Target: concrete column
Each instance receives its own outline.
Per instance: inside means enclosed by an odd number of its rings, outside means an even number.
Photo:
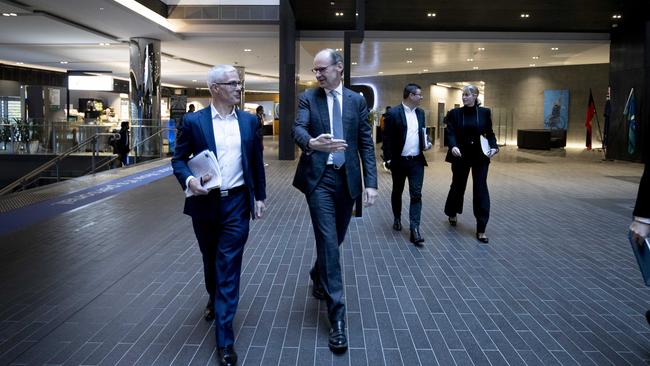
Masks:
[[[160,99],[161,95],[160,74],[161,57],[159,40],[144,38],[131,38],[130,43],[130,107],[132,146],[136,146],[160,130],[162,126],[160,115]],[[131,152],[140,157],[156,157],[161,155],[162,139],[160,134],[145,142]]]
[[[298,59],[296,49],[296,28],[294,14],[289,0],[280,0],[280,66],[279,64],[280,72],[280,105],[279,117],[280,121],[279,132],[279,160],[295,160],[295,145],[291,135],[293,124],[295,120],[296,98],[296,84]]]

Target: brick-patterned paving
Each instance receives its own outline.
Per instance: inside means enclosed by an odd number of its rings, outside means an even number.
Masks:
[[[643,315],[650,306],[650,290],[644,286],[626,236],[641,169],[640,164],[601,162],[597,152],[568,154],[525,152],[506,147],[490,167],[489,184],[493,206],[487,232],[491,243],[483,246],[474,237],[475,222],[471,212],[471,188],[467,191],[465,209],[457,228],[450,228],[442,211],[451,176],[442,151],[428,152],[430,165],[425,172],[422,221],[423,249],[408,243],[408,231],[393,232],[390,205],[390,175],[380,169],[380,200],[359,219],[353,219],[342,251],[350,351],[338,357],[327,349],[328,322],[324,303],[311,298],[308,271],[315,257],[313,234],[304,197],[290,185],[296,163],[269,159],[267,218],[253,222],[244,260],[240,305],[235,321],[240,365],[646,365],[650,360],[650,328]],[[213,328],[201,317],[207,298],[203,287],[200,255],[188,217],[181,214],[183,197],[173,176],[119,194],[0,238],[0,365],[216,365]],[[405,190],[402,220],[408,228],[408,198]],[[278,151],[272,146],[264,152],[271,158]]]

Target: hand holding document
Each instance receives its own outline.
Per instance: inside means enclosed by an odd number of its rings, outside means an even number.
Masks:
[[[188,166],[191,171],[193,176],[200,180],[203,188],[209,191],[210,189],[220,188],[222,181],[221,173],[217,159],[214,153],[209,150],[205,150],[195,155],[188,162]],[[190,188],[186,192],[186,196],[189,197],[194,195]],[[206,175],[211,176],[206,182],[201,178]]]

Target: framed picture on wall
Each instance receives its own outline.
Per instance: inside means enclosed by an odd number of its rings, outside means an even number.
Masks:
[[[566,130],[568,125],[569,91],[567,90],[544,90],[544,129],[562,129]]]

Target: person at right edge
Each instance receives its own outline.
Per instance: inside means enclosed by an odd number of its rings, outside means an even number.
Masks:
[[[645,239],[650,237],[650,156],[650,146],[646,145],[644,146],[645,158],[645,162],[644,171],[639,186],[637,197],[633,214],[634,218],[629,227],[630,240],[635,243],[641,246],[644,245]],[[646,318],[649,324],[650,322],[650,309],[646,313]],[[650,140],[646,138],[644,141],[648,142]]]
[[[376,161],[365,99],[361,95],[342,86],[343,57],[333,49],[323,49],[315,55],[312,71],[315,75],[320,87],[307,90],[299,96],[296,118],[292,132],[293,138],[302,151],[293,183],[305,196],[309,209],[316,242],[317,260],[309,274],[313,282],[313,295],[318,299],[326,300],[329,320],[331,325],[328,342],[331,352],[342,353],[347,350],[347,338],[345,330],[345,306],[343,298],[345,288],[343,284],[339,247],[344,240],[351,217],[353,205],[358,197],[363,195],[363,203],[368,206],[373,204],[377,196],[377,182]]]
[[[400,232],[402,228],[401,221],[402,195],[407,177],[409,184],[410,205],[409,212],[410,240],[415,246],[421,246],[424,241],[419,230],[422,205],[422,188],[424,176],[424,168],[427,164],[423,152],[431,147],[425,136],[425,112],[418,108],[423,98],[421,88],[418,84],[409,83],[404,87],[402,103],[388,110],[385,117],[383,143],[382,147],[386,166],[391,172],[393,184],[392,183],[391,204],[394,217],[393,229]]]
[[[463,88],[462,97],[463,107],[455,108],[448,112],[447,117],[448,150],[445,161],[450,162],[452,171],[452,182],[445,205],[444,211],[447,216],[451,226],[457,226],[457,215],[462,213],[465,190],[470,168],[472,172],[473,186],[473,212],[476,219],[476,238],[483,243],[489,243],[485,232],[489,217],[490,201],[487,183],[488,168],[490,163],[490,158],[499,151],[495,136],[492,128],[491,111],[487,108],[481,107],[478,99],[479,91],[475,85],[468,85]],[[485,137],[489,143],[490,149],[486,156],[482,150],[480,140],[481,136]]]

